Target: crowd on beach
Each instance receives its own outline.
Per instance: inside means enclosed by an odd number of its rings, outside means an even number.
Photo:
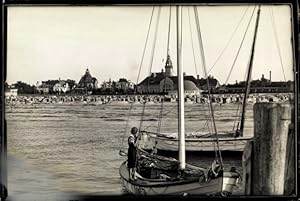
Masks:
[[[173,103],[177,102],[177,97],[168,95],[122,95],[116,96],[118,95],[20,95],[16,96],[11,96],[5,97],[5,101],[6,105],[31,104],[81,104],[94,105],[114,103],[155,103],[168,102]],[[293,94],[285,93],[279,94],[250,94],[247,100],[247,103],[266,102],[282,102],[289,101],[293,96]],[[216,104],[239,103],[243,103],[243,95],[237,94],[211,94],[211,101]],[[207,95],[203,95],[199,96],[185,96],[185,103],[205,104],[209,102],[209,99]]]

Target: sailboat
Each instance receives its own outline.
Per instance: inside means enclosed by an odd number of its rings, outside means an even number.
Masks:
[[[121,165],[119,171],[122,183],[128,193],[142,195],[211,195],[219,194],[223,195],[232,192],[234,186],[235,186],[240,175],[232,168],[230,172],[225,172],[220,150],[218,156],[212,164],[210,168],[204,168],[188,164],[186,164],[185,153],[185,134],[184,111],[184,93],[183,76],[181,54],[181,6],[177,5],[176,8],[177,35],[177,63],[178,87],[178,95],[179,99],[178,108],[178,132],[179,140],[178,142],[179,160],[172,158],[157,155],[149,153],[138,147],[138,162],[136,174],[138,179],[134,180],[130,180],[129,173],[126,160]],[[196,13],[197,7],[193,6]]]
[[[216,140],[215,135],[218,134],[219,148],[222,151],[229,151],[242,152],[247,142],[253,138],[252,136],[244,136],[244,129],[247,100],[250,90],[250,85],[254,52],[256,37],[259,22],[260,10],[259,6],[257,13],[255,28],[251,50],[251,54],[247,74],[245,90],[243,98],[241,118],[240,122],[238,122],[237,129],[228,132],[208,133],[203,132],[185,133],[186,151],[192,152],[199,151],[214,151],[215,149]],[[178,135],[173,133],[160,133],[154,132],[142,131],[141,146],[146,150],[150,150],[154,148],[158,150],[167,151],[178,151]],[[207,78],[207,85],[209,82]]]
[[[165,151],[178,151],[177,147],[178,141],[177,135],[166,133],[156,133],[152,132],[142,131],[143,135],[142,140],[143,140],[142,145],[143,149],[148,150],[152,150],[154,146],[154,148],[158,150]],[[215,134],[203,133],[191,133],[190,136],[187,132],[186,143],[186,151],[193,152],[201,152],[205,151],[210,152],[214,151],[214,147],[216,142],[215,138],[212,136]],[[234,137],[234,132],[223,133],[219,132],[218,135],[220,136],[219,141],[221,151],[225,151],[242,152],[244,149],[247,142],[254,137],[248,136],[244,136]]]

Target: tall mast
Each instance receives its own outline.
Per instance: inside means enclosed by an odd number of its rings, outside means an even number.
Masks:
[[[194,11],[195,17],[196,25],[198,36],[200,50],[201,56],[202,65],[205,76],[207,83],[208,94],[209,104],[211,115],[212,121],[216,139],[217,150],[215,150],[216,154],[216,158],[218,155],[221,163],[221,168],[223,168],[223,163],[221,153],[219,146],[219,141],[217,129],[215,121],[214,112],[212,104],[212,101],[210,89],[209,77],[206,68],[205,56],[204,51],[202,39],[199,20],[197,8],[196,6],[192,6],[194,7]]]
[[[179,147],[179,156],[180,170],[184,170],[186,165],[185,162],[185,134],[184,115],[184,82],[182,66],[182,61],[181,56],[182,52],[182,34],[181,36],[182,30],[181,31],[182,27],[181,28],[182,20],[182,16],[181,11],[182,13],[182,7],[178,5],[176,7],[176,12],[177,32],[177,66],[178,86],[178,96],[179,100],[178,107],[178,127]]]
[[[245,113],[247,100],[250,90],[250,83],[252,71],[253,62],[255,46],[256,38],[258,27],[260,15],[260,4],[258,8],[256,22],[254,35],[253,38],[253,42],[251,50],[251,55],[249,65],[246,82],[246,88],[243,101],[243,104],[241,120],[240,132],[240,136],[243,136],[244,125],[245,121]]]

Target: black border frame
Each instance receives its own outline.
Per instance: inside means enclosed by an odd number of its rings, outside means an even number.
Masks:
[[[8,7],[13,6],[120,6],[124,5],[128,6],[143,5],[158,5],[181,4],[185,5],[194,4],[214,5],[218,4],[222,5],[227,4],[231,5],[240,4],[290,4],[292,9],[293,40],[294,56],[295,83],[294,87],[295,101],[295,155],[296,159],[295,163],[296,167],[296,189],[295,196],[232,196],[224,199],[226,200],[230,199],[234,200],[242,198],[252,199],[291,200],[299,200],[300,186],[298,185],[300,173],[300,142],[298,138],[299,123],[300,119],[298,112],[300,107],[299,102],[299,69],[300,47],[300,37],[299,28],[300,13],[298,0],[132,0],[134,1],[126,0],[7,0],[3,0],[1,9],[2,13],[2,37],[1,50],[2,48],[1,77],[0,79],[1,83],[0,91],[1,95],[0,106],[1,106],[0,113],[1,138],[0,165],[0,194],[1,200],[5,200],[7,197],[9,189],[7,191],[7,166],[6,162],[7,158],[7,139],[5,115],[5,108],[4,85],[6,79],[7,57],[6,53],[7,47],[7,17]],[[201,199],[210,200],[218,199],[221,197],[191,196],[187,197],[169,196],[153,196],[141,197],[125,195],[123,196],[96,196],[78,195],[78,200],[103,200],[101,199],[120,200],[127,199],[134,200],[138,199],[149,200],[158,200],[173,199],[182,200],[180,199],[197,200]]]
[[[7,8],[2,5],[1,12],[2,21],[2,25],[1,27],[2,33],[1,54],[2,58],[1,59],[1,79],[0,77],[1,84],[0,91],[1,95],[0,106],[1,106],[0,113],[0,125],[1,129],[0,134],[1,134],[0,139],[1,144],[0,147],[0,196],[1,200],[6,198],[8,194],[7,189],[7,163],[6,165],[7,157],[7,137],[6,128],[5,113],[5,109],[4,86],[4,82],[6,78],[6,50],[7,44],[6,42],[7,36],[6,32],[7,28]]]

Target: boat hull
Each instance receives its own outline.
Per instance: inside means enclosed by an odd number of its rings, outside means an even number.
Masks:
[[[129,181],[129,173],[125,162],[121,165],[120,169],[121,183],[128,193],[138,195],[198,195],[214,195],[218,193],[225,192],[232,192],[233,188],[236,184],[238,178],[237,174],[233,173],[225,173],[223,177],[214,178],[207,182],[196,179],[184,181],[177,181],[171,182],[155,181],[151,182],[142,180],[137,178],[137,181]]]
[[[151,150],[154,146],[156,142],[156,149],[164,151],[178,151],[178,140],[176,139],[171,139],[163,137],[160,137],[154,134],[147,134],[142,137],[142,141],[141,144],[142,148],[146,150]],[[216,139],[212,137],[207,137],[203,138],[186,138],[185,143],[186,152],[187,151],[192,151],[190,152],[201,151],[215,151],[216,149]],[[243,151],[245,146],[247,142],[248,141],[252,139],[252,137],[219,137],[219,149],[222,151],[235,151],[239,152]]]

